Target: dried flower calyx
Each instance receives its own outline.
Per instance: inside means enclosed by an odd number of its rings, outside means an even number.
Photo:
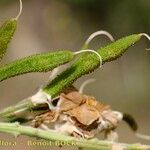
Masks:
[[[74,88],[72,86],[72,88],[60,94],[60,96],[52,101],[52,105],[53,103],[55,105],[55,109],[36,117],[34,121],[34,126],[36,127],[40,127],[49,130],[47,129],[52,129],[56,131],[56,132],[60,132],[68,135],[72,135],[78,137],[91,138],[97,136],[97,133],[99,133],[103,131],[106,133],[111,133],[107,131],[113,130],[112,131],[117,127],[119,122],[121,121],[123,117],[122,113],[116,111],[112,111],[110,106],[108,105],[103,104],[99,102],[93,97],[81,94]]]

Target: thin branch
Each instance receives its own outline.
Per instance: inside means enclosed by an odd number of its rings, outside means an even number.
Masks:
[[[45,131],[43,130],[30,127],[22,126],[17,123],[0,123],[0,132],[7,133],[15,135],[13,136],[25,135],[33,137],[36,137],[47,140],[51,140],[52,142],[57,141],[66,142],[70,145],[73,146],[73,145],[80,148],[86,148],[96,150],[112,150],[114,146],[118,146],[122,148],[122,150],[146,150],[150,149],[150,146],[146,145],[136,144],[129,144],[117,143],[105,141],[101,141],[97,139],[85,140],[87,139],[78,138],[78,139],[73,137],[64,135],[53,131]]]

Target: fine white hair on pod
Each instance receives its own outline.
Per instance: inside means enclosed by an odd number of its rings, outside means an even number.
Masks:
[[[102,67],[102,59],[101,55],[97,52],[91,49],[84,49],[86,50],[81,50],[73,53],[76,55],[84,52],[90,52],[94,53],[99,57],[100,63],[100,67]]]
[[[17,20],[18,20],[22,12],[23,4],[22,5],[22,0],[19,0],[20,4],[20,7],[18,15],[14,18]]]
[[[112,35],[108,32],[103,30],[99,30],[101,31],[97,31],[91,34],[88,38],[85,43],[85,45],[89,45],[89,44],[96,36],[103,35],[107,36],[111,41],[114,41],[114,39]]]
[[[92,79],[89,79],[83,82],[80,87],[79,89],[79,93],[83,93],[84,88],[88,85],[87,84],[97,81],[96,80],[95,78],[90,78]]]
[[[147,38],[150,42],[150,36],[147,34],[145,33],[141,33],[138,35],[143,36]],[[149,47],[148,49],[145,49],[149,51],[150,49]]]

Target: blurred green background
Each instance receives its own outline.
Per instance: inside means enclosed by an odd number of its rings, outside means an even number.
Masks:
[[[18,23],[18,27],[14,37],[9,47],[7,54],[2,63],[7,63],[18,58],[21,58],[33,54],[43,52],[48,52],[54,50],[68,49],[74,51],[79,51],[85,41],[90,34],[98,30],[107,30],[113,35],[115,39],[131,34],[144,32],[150,34],[150,0],[88,0],[23,0],[23,11]],[[128,51],[120,58],[113,62],[105,64],[102,68],[97,70],[93,73],[82,78],[75,82],[76,87],[80,87],[81,83],[87,79],[92,78],[96,78],[96,82],[91,84],[86,87],[85,92],[87,94],[95,96],[98,100],[112,105],[113,109],[132,114],[139,124],[139,132],[150,135],[150,73],[150,53],[143,50],[150,46],[147,39],[143,39]],[[24,98],[34,94],[40,86],[46,83],[51,72],[47,73],[41,73],[29,74],[17,77],[4,81],[0,85],[0,97],[1,101],[0,105],[0,109],[18,102]],[[19,5],[18,0],[0,0],[0,21],[2,25],[4,20],[14,17],[18,13]],[[118,130],[120,137],[120,141],[129,143],[138,142],[149,144],[149,142],[136,138],[134,134],[125,123],[121,123]],[[90,47],[93,49],[106,45],[109,41],[106,37],[102,36],[93,40]],[[25,141],[29,138],[25,137],[18,138],[19,143],[15,149],[41,149],[36,147],[27,147]],[[12,136],[0,134],[0,139],[14,140]],[[0,147],[0,149],[12,149],[12,147]],[[60,68],[60,72],[66,67],[64,66]],[[42,147],[42,149],[49,149],[49,147],[45,148]]]

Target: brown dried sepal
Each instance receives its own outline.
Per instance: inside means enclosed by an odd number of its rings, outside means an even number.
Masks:
[[[84,98],[84,103],[81,105],[80,105],[77,107],[67,111],[64,113],[74,118],[80,123],[87,126],[91,125],[94,121],[98,120],[99,117],[101,117],[101,113],[102,111],[110,109],[110,106],[109,105],[105,105],[98,102],[96,100],[94,97],[87,96],[83,96],[87,98],[85,100]]]
[[[91,132],[97,129],[99,133],[100,132],[106,130],[111,130],[115,129],[118,125],[118,123],[120,120],[118,116],[111,110],[110,106],[97,101],[94,97],[80,94],[74,87],[70,87],[72,88],[66,90],[65,92],[60,94],[60,96],[56,99],[56,109],[50,111],[46,113],[36,117],[34,121],[34,127],[38,127],[42,124],[49,124],[54,123],[54,130],[70,135],[88,138],[94,137],[95,133]]]

